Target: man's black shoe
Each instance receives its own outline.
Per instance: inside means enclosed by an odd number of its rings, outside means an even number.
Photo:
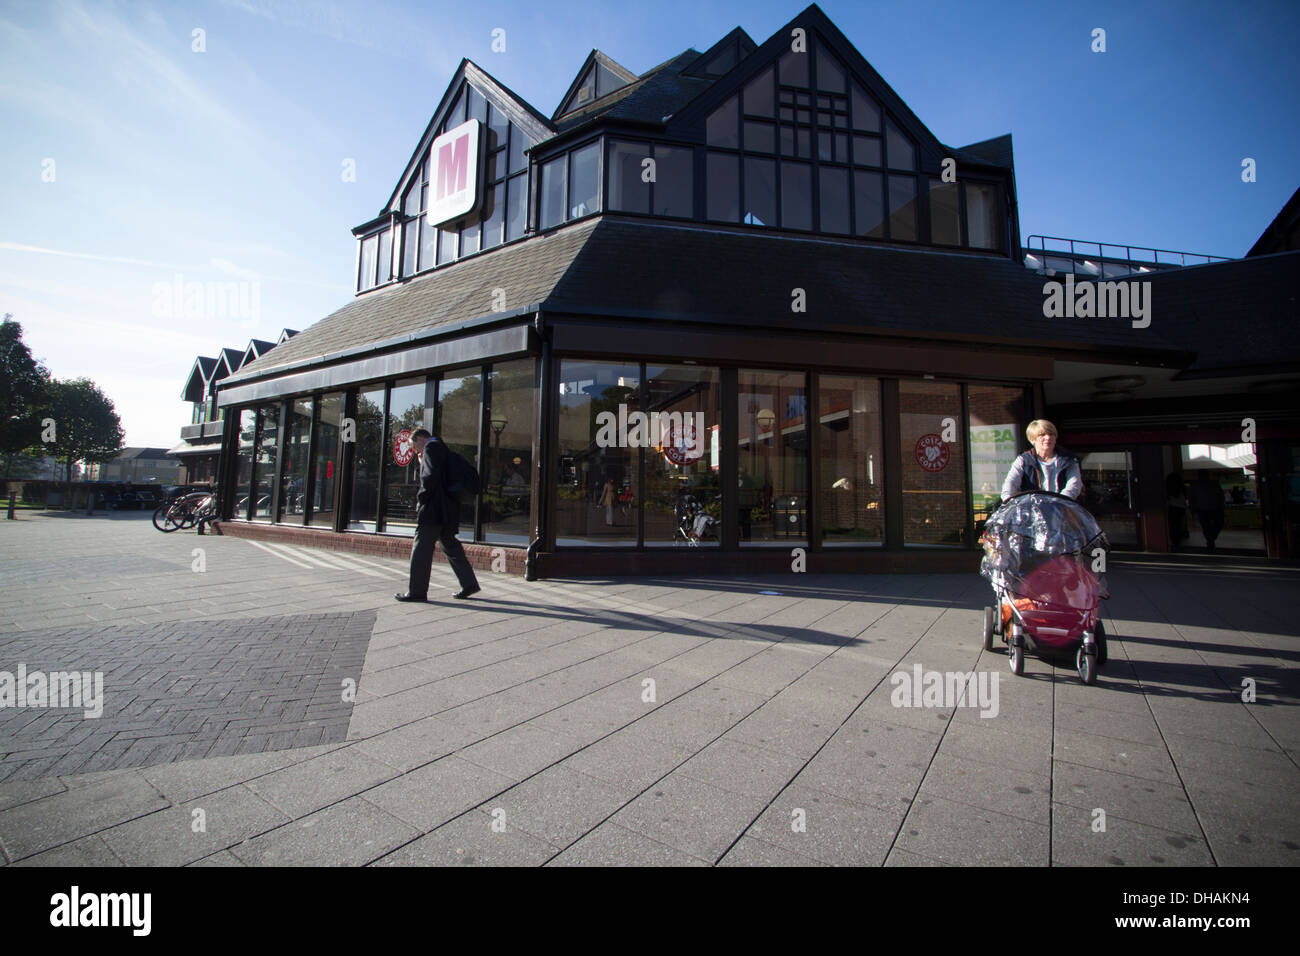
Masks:
[[[482,589],[476,586],[476,587],[463,589],[454,595],[454,598],[459,599],[466,599],[478,592]]]
[[[396,601],[403,602],[427,602],[427,595],[414,596],[408,593],[398,593],[394,595]]]

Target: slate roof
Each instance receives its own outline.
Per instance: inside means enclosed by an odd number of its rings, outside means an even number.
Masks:
[[[240,371],[238,380],[282,366],[320,360],[341,351],[492,315],[493,289],[505,289],[508,309],[628,319],[701,322],[745,328],[814,329],[950,342],[995,343],[1066,351],[1103,349],[1175,355],[1204,340],[1194,323],[1176,319],[1175,312],[1199,301],[1196,284],[1161,287],[1180,291],[1169,305],[1157,287],[1152,327],[1137,330],[1125,319],[1049,319],[1042,316],[1045,278],[1006,258],[881,246],[855,242],[674,225],[605,215],[445,267],[403,283],[364,294]],[[1198,267],[1222,298],[1241,297],[1241,283],[1232,277],[1220,283],[1212,271],[1221,265]],[[807,313],[791,313],[792,289],[805,289]]]
[[[1295,368],[1300,361],[1300,250],[1154,272],[1148,277],[1152,284],[1152,329],[1198,353],[1189,371],[1242,368]]]
[[[692,48],[642,74],[638,80],[623,87],[583,108],[564,115],[553,124],[558,133],[564,133],[599,118],[662,125],[664,117],[674,113],[716,82],[716,78],[685,77],[681,72],[700,57],[700,53]]]

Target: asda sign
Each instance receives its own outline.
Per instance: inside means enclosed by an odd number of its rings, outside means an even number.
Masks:
[[[973,502],[977,509],[987,508],[1000,498],[1002,484],[1018,453],[1014,424],[971,427],[969,431]]]
[[[435,226],[463,217],[473,212],[478,205],[479,191],[482,124],[476,119],[471,119],[436,138],[431,145],[429,194],[427,202],[428,224]]]

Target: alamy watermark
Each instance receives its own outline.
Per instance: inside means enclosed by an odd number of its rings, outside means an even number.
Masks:
[[[949,672],[925,671],[919,663],[914,665],[912,672],[898,671],[891,675],[890,681],[894,688],[891,694],[891,704],[895,707],[936,707],[951,708],[960,706],[980,708],[982,718],[997,717],[999,709],[999,673],[986,671],[974,672]]]
[[[158,282],[152,286],[152,315],[157,318],[170,319],[177,318],[194,319],[235,318],[254,323],[260,320],[260,282],[256,280],[201,281],[193,280],[187,281],[182,273],[175,273],[172,283]]]
[[[41,671],[28,672],[25,664],[19,663],[17,673],[0,670],[0,707],[42,707],[58,709],[82,709],[85,717],[93,719],[101,717],[103,712],[103,672],[71,672],[53,671],[47,674]]]
[[[1043,315],[1048,318],[1119,318],[1130,319],[1133,328],[1145,329],[1151,325],[1151,290],[1149,281],[1087,281],[1076,283],[1073,274],[1067,274],[1065,282],[1049,281],[1043,285],[1044,300]]]
[[[616,415],[613,411],[600,411],[596,417],[597,428],[596,445],[602,448],[623,448],[681,446],[689,457],[699,458],[702,451],[701,443],[706,428],[704,412],[653,412],[628,411],[626,404],[620,404]]]

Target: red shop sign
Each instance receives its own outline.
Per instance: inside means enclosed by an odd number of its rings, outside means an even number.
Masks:
[[[678,427],[674,423],[665,434],[663,455],[674,465],[681,466],[695,462],[703,456],[702,442],[693,424],[684,424],[679,438]]]
[[[917,442],[915,448],[915,457],[918,464],[927,471],[933,473],[941,471],[949,464],[950,454],[947,443],[937,434],[925,434]]]

